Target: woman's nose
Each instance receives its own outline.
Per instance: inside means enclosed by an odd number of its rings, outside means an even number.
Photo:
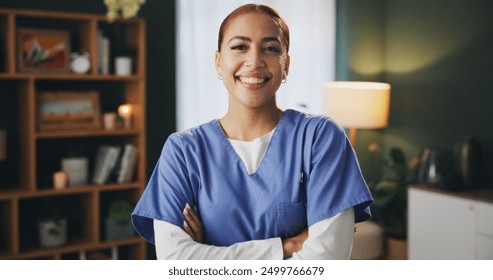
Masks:
[[[246,66],[250,67],[254,69],[265,66],[265,64],[262,55],[259,51],[255,50],[251,50],[248,55],[245,62],[245,66]]]

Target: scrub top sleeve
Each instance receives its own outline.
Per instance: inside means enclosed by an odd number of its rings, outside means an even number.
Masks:
[[[373,200],[362,174],[355,154],[342,128],[329,120],[319,125],[312,141],[310,163],[310,169],[306,184],[307,202],[307,211],[308,225],[310,226],[320,221],[333,216],[351,207],[354,207],[355,222],[360,222],[369,219],[371,216],[369,206]]]
[[[154,244],[155,243],[153,221],[154,219],[161,220],[171,223],[181,228],[184,220],[182,211],[187,203],[193,207],[195,205],[194,195],[188,175],[187,167],[184,155],[181,148],[179,136],[174,134],[169,137],[164,146],[162,152],[144,192],[132,214],[132,222],[137,232],[147,241]]]

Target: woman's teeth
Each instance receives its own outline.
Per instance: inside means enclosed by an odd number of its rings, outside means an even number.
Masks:
[[[251,77],[240,77],[241,82],[242,82],[246,84],[260,84],[264,82],[265,80],[265,78]]]

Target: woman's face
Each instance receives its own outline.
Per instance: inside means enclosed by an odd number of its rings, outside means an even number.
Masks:
[[[275,94],[280,86],[282,80],[286,78],[289,68],[289,60],[281,31],[269,15],[258,13],[249,13],[238,16],[231,20],[221,43],[221,51],[216,52],[216,70],[223,79],[225,85],[230,95],[230,101],[251,108],[258,108],[270,104],[275,104]]]

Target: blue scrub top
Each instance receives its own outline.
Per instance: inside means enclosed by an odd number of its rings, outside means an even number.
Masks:
[[[204,242],[209,245],[228,246],[239,242],[277,237],[287,238],[296,235],[304,229],[351,207],[355,208],[355,222],[367,220],[371,217],[369,207],[372,197],[363,178],[354,152],[342,128],[325,116],[314,116],[291,110],[286,110],[277,126],[265,155],[256,173],[249,175],[242,161],[228,140],[217,119],[190,130],[170,135],[163,148],[161,155],[145,190],[132,215],[133,224],[139,234],[149,242],[154,243],[153,219],[162,220],[182,227],[184,219],[182,212],[186,204],[197,207],[203,224]]]

